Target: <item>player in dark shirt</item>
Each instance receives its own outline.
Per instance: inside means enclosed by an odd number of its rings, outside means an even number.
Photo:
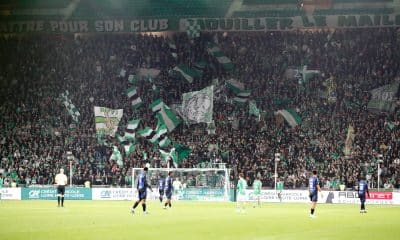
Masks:
[[[133,214],[135,213],[135,209],[138,205],[140,202],[142,205],[142,206],[144,214],[148,214],[148,212],[146,210],[146,206],[147,188],[148,188],[152,191],[151,187],[147,182],[146,176],[147,176],[148,169],[146,166],[141,173],[138,178],[137,187],[138,195],[138,199],[134,204],[131,210],[132,215]]]
[[[166,209],[168,205],[171,209],[171,202],[173,190],[173,172],[169,172],[168,175],[165,180],[165,194],[167,199],[164,206],[164,209]]]
[[[160,179],[158,180],[159,196],[160,203],[162,203],[164,194],[165,182],[165,177],[164,179],[162,175],[160,175]]]
[[[364,177],[359,181],[358,186],[358,195],[360,199],[361,205],[360,209],[360,213],[366,213],[367,211],[365,209],[366,194],[370,197],[369,193],[368,184]]]
[[[315,212],[316,205],[318,200],[318,192],[322,192],[321,191],[318,178],[317,177],[317,171],[315,170],[312,171],[313,175],[310,177],[309,182],[309,196],[312,203],[311,204],[311,211],[310,216],[311,218],[315,218],[314,212]]]

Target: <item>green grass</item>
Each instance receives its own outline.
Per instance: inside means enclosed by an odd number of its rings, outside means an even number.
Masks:
[[[139,205],[136,215],[130,215],[130,208],[133,202],[123,201],[66,201],[66,208],[56,208],[56,201],[0,201],[0,240],[21,239],[25,240],[34,239],[53,239],[57,240],[68,239],[139,239],[143,240],[158,239],[163,240],[176,239],[252,239],[256,240],[267,239],[357,239],[383,239],[387,240],[400,238],[399,222],[400,218],[400,207],[394,206],[386,206],[368,205],[368,214],[362,214],[358,212],[359,205],[336,205],[322,204],[317,206],[316,219],[309,219],[309,204],[263,204],[261,208],[253,208],[248,204],[246,213],[240,214],[236,212],[234,203],[216,203],[175,201],[172,209],[163,210],[158,202],[153,201],[147,204],[151,215],[143,215]]]

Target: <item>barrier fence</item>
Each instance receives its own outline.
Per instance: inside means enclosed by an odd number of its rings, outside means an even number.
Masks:
[[[65,200],[134,200],[137,196],[137,192],[131,188],[88,188],[66,187]],[[2,200],[57,200],[57,191],[56,187],[35,187],[31,188],[0,188]],[[174,199],[193,201],[225,201],[223,189],[193,188],[188,188],[174,192]],[[309,203],[308,190],[284,190],[281,194],[281,199],[278,198],[277,190],[261,190],[260,201],[272,203],[281,201],[285,203]],[[360,202],[356,191],[322,191],[322,194],[319,194],[318,202],[330,204],[359,204]],[[368,204],[400,205],[400,192],[370,192],[370,198],[366,199]],[[252,190],[246,190],[246,196],[249,202],[257,200]],[[158,199],[158,189],[153,189],[153,192],[148,191],[148,199]],[[230,195],[230,199],[234,200],[234,193],[232,189]]]

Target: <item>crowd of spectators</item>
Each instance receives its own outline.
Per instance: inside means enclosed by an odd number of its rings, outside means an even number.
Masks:
[[[73,151],[73,184],[80,185],[89,180],[94,185],[131,185],[131,167],[143,167],[146,162],[155,167],[166,167],[159,153],[148,141],[138,139],[136,150],[124,159],[122,167],[110,158],[112,148],[99,144],[96,135],[93,106],[125,109],[119,132],[123,133],[125,124],[132,118],[141,118],[140,128],[147,126],[155,127],[156,119],[148,105],[159,96],[168,105],[179,103],[182,93],[200,89],[211,84],[212,79],[218,78],[221,88],[226,80],[234,78],[242,82],[251,92],[251,97],[262,111],[260,119],[249,114],[247,105],[238,105],[229,100],[232,96],[227,89],[222,89],[214,103],[215,134],[208,134],[205,124],[190,125],[182,124],[169,135],[170,140],[190,147],[192,152],[179,167],[201,167],[217,162],[223,162],[232,169],[231,180],[237,177],[238,172],[244,172],[250,183],[259,175],[265,187],[271,188],[274,184],[274,153],[281,152],[281,160],[278,165],[278,174],[288,188],[306,188],[311,169],[318,169],[323,187],[335,189],[342,184],[351,188],[361,175],[367,175],[372,187],[377,187],[377,156],[383,154],[381,187],[400,188],[400,125],[400,101],[393,112],[378,113],[370,111],[367,107],[373,89],[399,80],[400,50],[395,28],[307,32],[287,32],[204,34],[198,39],[191,40],[184,34],[169,36],[177,46],[177,58],[172,57],[167,37],[150,35],[90,35],[77,37],[70,35],[18,36],[0,39],[0,51],[3,56],[0,60],[0,166],[6,185],[14,182],[21,186],[36,184],[53,184],[55,174],[61,166],[69,171],[70,163],[66,156],[67,151]],[[137,110],[133,110],[125,93],[129,85],[127,78],[118,75],[123,67],[130,73],[139,68],[156,68],[161,70],[160,75],[151,82],[143,78],[138,84],[138,92],[145,104]],[[190,84],[183,79],[171,76],[171,69],[178,64],[184,63],[191,66],[200,61],[208,63],[201,78]],[[232,72],[225,71],[206,50],[209,41],[215,41],[236,66]],[[322,72],[305,84],[284,75],[287,68],[304,66]],[[275,116],[274,111],[291,108],[297,111],[302,118],[302,124],[293,129]],[[80,111],[79,123],[74,122],[60,99],[60,93],[69,90],[71,100]],[[355,127],[355,137],[351,153],[346,157],[343,151],[348,125]],[[336,100],[331,101],[325,95],[327,78],[333,82]],[[159,93],[151,91],[153,82],[160,89]],[[117,145],[117,139],[108,139]]]

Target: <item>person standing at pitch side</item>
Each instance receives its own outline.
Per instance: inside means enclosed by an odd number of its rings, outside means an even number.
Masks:
[[[67,185],[68,181],[67,177],[64,173],[64,169],[62,167],[60,170],[60,173],[57,174],[55,178],[55,182],[57,186],[58,207],[60,207],[60,201],[61,203],[61,207],[64,207],[64,199],[65,189],[65,185]]]

